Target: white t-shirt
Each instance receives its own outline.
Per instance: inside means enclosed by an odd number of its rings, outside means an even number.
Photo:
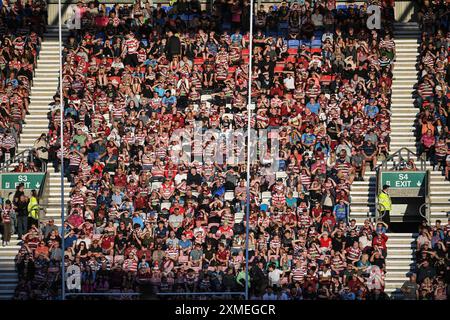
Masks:
[[[177,215],[173,214],[172,213],[169,217],[168,221],[176,228],[180,227],[183,221],[183,215],[181,214]]]
[[[274,270],[268,273],[269,283],[271,285],[278,285],[280,280],[280,278],[283,273],[280,269],[274,269]]]
[[[293,77],[289,77],[283,80],[285,87],[289,90],[294,90],[295,88],[294,82],[294,78]]]
[[[368,236],[361,236],[359,239],[359,243],[362,248],[364,248],[370,246],[371,246],[371,241],[366,237]]]

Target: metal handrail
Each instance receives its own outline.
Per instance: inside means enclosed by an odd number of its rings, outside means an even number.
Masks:
[[[426,173],[426,182],[425,189],[426,187],[425,194],[425,203],[427,204],[426,209],[426,218],[427,222],[430,221],[431,215],[431,201],[430,197],[431,189],[431,177],[430,170],[427,170]]]
[[[398,162],[405,161],[409,161],[412,157],[419,158],[419,156],[414,152],[408,148],[404,147],[402,147],[395,152],[390,155],[385,159],[383,160],[381,164],[375,167],[376,169],[381,168],[387,170],[388,165],[387,167],[389,161],[394,161],[394,167],[396,163],[394,158],[398,157]],[[426,169],[426,163],[424,159],[420,157],[420,161],[421,161],[420,165],[422,171]],[[406,151],[406,158],[402,155],[402,151]]]
[[[47,177],[48,173],[45,171],[44,171],[45,173],[40,187],[38,191],[38,198],[41,199],[44,194],[45,187],[47,182]]]
[[[376,214],[376,221],[380,220],[381,219],[386,215],[386,209],[385,211],[386,207],[381,203],[377,203]],[[383,207],[384,209],[385,210],[380,210],[380,207]],[[384,213],[380,215],[380,212],[382,212]]]
[[[429,221],[428,216],[429,207],[430,207],[428,203],[426,202],[424,202],[419,208],[419,213],[427,222]],[[425,207],[425,211],[424,209]]]
[[[378,206],[379,204],[378,197],[380,190],[379,186],[380,172],[380,168],[378,167],[375,168],[376,174],[375,192],[375,221],[379,220],[378,219]]]
[[[23,162],[33,161],[34,159],[33,152],[33,148],[29,148],[15,155],[14,157],[7,160],[0,166],[0,172],[9,172],[11,168],[10,168],[12,164],[17,163],[24,161]]]

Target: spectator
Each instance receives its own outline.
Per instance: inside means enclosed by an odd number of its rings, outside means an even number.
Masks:
[[[378,196],[378,202],[380,205],[380,214],[382,218],[385,223],[389,224],[390,220],[390,212],[392,209],[392,202],[388,192],[389,190],[389,185],[384,185],[381,192]]]
[[[31,196],[28,200],[27,208],[28,214],[28,226],[32,226],[39,227],[39,217],[40,209],[36,190],[32,190],[31,192]]]
[[[2,235],[2,245],[3,247],[7,245],[8,245],[11,239],[11,235],[14,231],[13,227],[13,222],[12,215],[13,211],[14,211],[10,200],[6,200],[2,207],[1,213]]]
[[[411,274],[408,281],[405,281],[405,282],[401,288],[401,290],[403,294],[403,298],[406,300],[417,300],[419,296],[419,287],[416,281],[416,276],[415,274]]]

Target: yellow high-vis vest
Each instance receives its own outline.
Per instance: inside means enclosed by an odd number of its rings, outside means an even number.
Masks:
[[[390,197],[387,193],[383,192],[381,192],[378,196],[378,201],[380,205],[380,210],[382,211],[387,210],[391,211],[392,207],[392,202]]]
[[[39,219],[39,206],[38,201],[36,197],[31,197],[27,208],[28,212],[28,216],[37,220]]]

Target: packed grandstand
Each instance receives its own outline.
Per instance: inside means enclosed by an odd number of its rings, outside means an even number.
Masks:
[[[58,299],[61,295],[61,263],[81,268],[81,288],[67,292],[119,294],[118,299],[140,299],[138,293],[155,298],[159,292],[192,298],[211,299],[199,293],[217,292],[215,298],[229,297],[230,292],[244,292],[247,248],[251,299],[280,300],[384,300],[390,297],[384,292],[389,221],[367,219],[362,225],[350,218],[350,191],[353,181],[363,181],[366,170],[374,171],[379,159],[390,154],[390,107],[396,47],[393,37],[394,1],[372,1],[359,5],[338,4],[334,1],[305,1],[262,4],[254,11],[254,34],[250,34],[250,4],[246,1],[215,1],[211,11],[202,10],[199,1],[177,1],[172,7],[140,3],[108,5],[93,2],[76,4],[81,15],[81,25],[71,29],[68,39],[63,39],[62,98],[57,91],[48,112],[49,130],[36,141],[32,161],[18,164],[14,172],[42,171],[53,165],[72,185],[62,228],[52,220],[28,218],[31,203],[20,186],[11,200],[2,199],[3,245],[8,245],[11,233],[18,233],[20,248],[15,260],[19,280],[14,299]],[[27,110],[30,83],[46,24],[46,5],[35,1],[4,3],[0,10],[1,144],[1,162],[13,158]],[[449,48],[448,4],[444,1],[427,2],[417,14],[422,32],[418,69],[417,104],[420,109],[417,132],[421,152],[449,178]],[[447,222],[420,225],[416,252],[417,268],[401,289],[405,299],[448,299],[449,228]],[[245,140],[249,109],[251,126],[268,145],[256,151],[250,167],[250,194],[247,200],[247,150],[236,142],[229,158],[230,139]],[[370,3],[381,7],[381,30],[367,29],[367,7]],[[244,217],[249,199],[249,226]],[[251,80],[252,105],[247,104]],[[61,124],[60,100],[65,106]]]

